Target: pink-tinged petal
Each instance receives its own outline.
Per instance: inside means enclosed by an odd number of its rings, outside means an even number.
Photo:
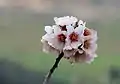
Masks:
[[[69,16],[65,16],[63,17],[57,18],[56,16],[54,19],[56,24],[62,26],[66,25],[70,25],[72,21],[71,21]]]
[[[55,36],[56,35],[61,34],[61,30],[59,26],[54,25],[53,28]]]
[[[48,38],[49,40],[49,38],[48,34],[46,34],[43,36],[42,37],[41,43],[43,40],[43,39],[47,41]]]
[[[77,42],[72,42],[71,45],[72,48],[77,49],[78,49],[78,47],[83,43],[79,41],[75,41]]]
[[[89,53],[93,53],[96,52],[97,48],[97,44],[95,42],[94,44],[90,44],[90,47],[88,49],[84,48],[82,49],[85,51]]]
[[[48,34],[54,33],[53,32],[53,28],[50,26],[45,26],[45,30],[47,33]]]
[[[98,40],[97,33],[97,31],[93,30],[92,31],[92,41],[95,42]]]
[[[81,62],[81,63],[85,61],[86,57],[86,54],[84,53],[80,54],[79,52],[76,52],[75,55],[71,56],[70,59],[71,64],[72,63],[76,63]]]
[[[48,40],[48,44],[55,48],[56,49],[60,50],[61,51],[62,51],[64,46],[64,42],[61,42],[59,41],[57,36],[53,37],[55,38],[51,38]]]
[[[47,41],[42,41],[43,43],[43,51],[46,53],[51,53],[51,52],[55,54],[59,54],[60,53],[59,50],[56,49],[50,46]]]
[[[64,46],[63,50],[72,50],[71,44],[71,40],[70,42],[69,38],[66,38],[65,42],[65,46]]]
[[[97,40],[97,31],[94,31],[96,30],[86,28],[84,32],[84,36],[82,37],[86,40],[89,40],[90,39],[94,42],[98,41]]]
[[[54,34],[44,34],[46,35],[42,36],[42,39],[46,40],[44,41],[49,41],[49,39],[54,38]]]
[[[69,59],[71,63],[79,63],[77,62],[82,63],[90,63],[94,61],[94,57],[95,58],[98,56],[94,53],[88,53],[84,51],[84,52],[80,54],[77,50],[76,53],[72,56],[70,56],[70,59]]]
[[[90,64],[90,63],[94,61],[94,59],[98,56],[94,53],[87,53],[87,56],[85,62]]]
[[[62,49],[65,50],[71,50],[73,48],[69,45],[64,45],[66,46]]]
[[[91,52],[95,52],[96,51],[98,46],[97,46],[96,42],[95,44],[91,44]]]
[[[64,52],[64,57],[70,58],[69,57],[74,55],[76,52],[76,50],[72,49],[70,50],[66,50],[62,51]]]

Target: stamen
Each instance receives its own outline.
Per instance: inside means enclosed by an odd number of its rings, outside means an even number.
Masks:
[[[84,32],[84,34],[82,35],[87,36],[91,34],[91,32],[87,29],[85,29]]]
[[[58,36],[58,40],[62,42],[65,42],[66,36],[63,34],[59,34]]]
[[[72,42],[77,41],[78,41],[78,33],[77,35],[74,31],[72,34],[71,33],[69,37]]]

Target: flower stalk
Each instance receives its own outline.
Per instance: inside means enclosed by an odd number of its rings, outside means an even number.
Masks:
[[[60,61],[64,55],[64,53],[62,51],[56,59],[56,60],[54,64],[46,76],[43,82],[43,84],[47,84],[49,81],[49,80],[51,77],[56,68],[57,68]]]

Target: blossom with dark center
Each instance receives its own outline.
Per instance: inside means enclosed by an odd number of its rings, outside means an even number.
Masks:
[[[55,25],[51,26],[45,26],[45,29],[46,33],[42,38],[41,42],[43,43],[43,51],[46,52],[54,52],[58,54],[60,54],[62,51],[64,54],[64,58],[65,58],[71,61],[72,62],[85,62],[89,63],[93,61],[96,56],[97,58],[96,52],[95,54],[97,47],[97,43],[96,45],[97,37],[97,32],[95,30],[88,28],[85,26],[86,22],[81,21],[83,20],[79,20],[75,17],[71,16],[66,16],[64,17],[57,18],[57,17],[54,18],[55,22]]]
[[[60,27],[56,25],[55,25],[51,27],[50,26],[46,26],[45,28],[46,34],[41,38],[46,41],[47,41],[48,44],[52,47],[60,51],[60,52],[63,51],[64,46],[66,37],[65,34],[67,33],[65,31],[61,31]]]
[[[82,37],[85,27],[79,26],[74,29],[74,27],[70,25],[65,27],[68,29],[66,30],[68,30],[66,34],[68,34],[65,36],[67,36],[64,49],[65,50],[77,49],[79,45],[80,46],[82,44],[84,39],[82,39]]]

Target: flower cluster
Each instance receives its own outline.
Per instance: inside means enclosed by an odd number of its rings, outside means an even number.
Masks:
[[[57,18],[57,17],[54,18],[55,24],[56,25],[50,26],[45,26],[45,29],[46,33],[42,38],[41,42],[43,43],[43,51],[48,53],[49,52],[53,52],[57,54],[61,54],[59,53],[64,52],[64,58],[68,59],[71,63],[78,62],[83,62],[90,63],[95,59],[93,58],[97,57],[96,52],[95,54],[97,47],[97,43],[96,45],[97,37],[97,32],[95,30],[91,29],[90,29],[85,26],[86,22],[81,21],[83,20],[79,20],[75,17],[71,16],[66,16],[64,17]]]

